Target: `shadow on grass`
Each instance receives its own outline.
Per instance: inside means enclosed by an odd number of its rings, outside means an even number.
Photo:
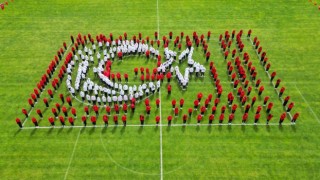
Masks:
[[[30,134],[30,136],[32,136],[36,133],[37,129],[36,128],[32,130]]]
[[[186,129],[186,126],[181,126],[181,131],[184,133]]]
[[[166,128],[166,131],[169,132],[170,132],[171,128],[172,127],[168,125]]]
[[[49,136],[52,132],[54,128],[52,128],[54,127],[50,128],[47,132],[47,133]]]
[[[101,133],[104,134],[106,133],[108,128],[107,127],[106,125],[103,129],[102,127]]]
[[[143,131],[144,127],[142,126],[140,126],[138,130],[138,132],[140,135]]]
[[[21,131],[20,127],[16,132],[15,131],[14,137],[18,135]]]
[[[89,130],[89,135],[93,134],[95,132],[96,128],[97,127],[91,127],[90,132]]]
[[[246,130],[246,126],[244,125],[241,126],[241,130],[244,134]]]
[[[159,126],[155,126],[154,129],[155,133],[156,132],[159,130]]]
[[[228,132],[232,132],[232,126],[230,125],[227,126]]]
[[[111,131],[113,135],[115,133],[118,127],[119,126],[114,126]]]
[[[125,133],[126,129],[126,126],[122,126],[120,133],[122,134]]]

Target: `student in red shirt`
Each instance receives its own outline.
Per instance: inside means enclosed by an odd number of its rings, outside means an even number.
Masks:
[[[49,104],[47,99],[45,98],[44,97],[43,101],[47,108],[49,107]]]
[[[250,104],[247,104],[245,107],[245,113],[248,113],[251,107]]]
[[[199,114],[197,117],[197,122],[199,125],[201,121],[203,116]]]
[[[73,125],[74,127],[74,119],[71,117],[69,117],[68,120],[72,127]]]
[[[90,119],[94,127],[96,124],[96,116],[91,116],[91,118]]]
[[[193,110],[194,109],[190,108],[188,109],[189,119],[191,117]]]
[[[26,117],[27,119],[28,117],[28,111],[27,110],[23,108],[22,111],[22,112]]]
[[[229,116],[228,124],[231,125],[232,122],[234,118],[234,114],[232,112]]]
[[[66,99],[66,100],[70,107],[71,105],[72,107],[72,102],[70,97],[68,96]]]
[[[231,108],[232,109],[231,113],[232,112],[233,115],[235,113],[238,106],[235,104],[233,104]]]
[[[81,119],[84,126],[88,125],[87,124],[86,119],[87,121],[87,117],[86,116],[82,116]]]
[[[174,111],[175,117],[178,117],[179,111],[180,110],[176,107],[175,109],[174,107]]]
[[[279,96],[280,98],[283,94],[285,90],[285,87],[283,87],[280,89]]]
[[[223,124],[222,123],[224,119],[224,114],[222,112],[219,117],[219,124]]]
[[[182,109],[184,104],[184,99],[182,97],[180,100],[180,109]]]
[[[274,103],[270,102],[267,107],[267,111],[265,111],[269,114],[273,106],[273,104]]]
[[[260,112],[262,109],[262,107],[260,105],[257,107],[256,114],[260,114]]]
[[[203,96],[203,94],[201,92],[197,94],[197,98],[199,102],[200,102]]]
[[[171,125],[172,117],[170,114],[167,118],[168,122],[168,126],[170,126]]]
[[[200,110],[201,116],[204,116],[204,114],[206,110],[205,106],[201,106]]]
[[[272,119],[273,115],[272,114],[268,114],[267,119],[267,123],[266,124],[268,125],[270,120]]]
[[[131,103],[131,108],[133,114],[135,110],[135,104]]]
[[[160,105],[160,99],[158,97],[156,100],[156,105],[158,109]]]
[[[199,105],[199,101],[197,100],[195,100],[194,103],[194,110],[197,110]]]
[[[281,114],[279,121],[279,125],[282,125],[282,123],[286,117],[286,112],[285,112]]]
[[[40,118],[42,119],[43,117],[42,113],[40,109],[37,109],[36,111]]]
[[[294,103],[292,102],[288,105],[287,112],[290,112],[293,107],[294,107]]]
[[[213,124],[212,123],[214,119],[214,115],[212,114],[210,115],[209,116],[209,124]]]
[[[29,105],[33,108],[34,107],[34,103],[32,99],[30,97],[28,100]]]
[[[275,77],[276,76],[276,72],[272,72],[271,76],[270,81],[274,81],[273,80]]]
[[[210,52],[209,50],[206,54],[206,62],[208,62],[210,58],[211,53]]]
[[[22,128],[22,124],[20,119],[18,118],[16,118],[16,122],[20,129]]]
[[[140,115],[139,119],[140,117],[140,123],[142,127],[144,124],[144,117],[145,116],[141,115]]]
[[[242,119],[242,124],[245,124],[247,121],[248,117],[248,113],[244,113]]]
[[[221,113],[225,113],[226,107],[225,105],[221,107]]]
[[[216,106],[213,106],[211,110],[212,111],[211,114],[215,114],[216,110]]]
[[[280,86],[281,79],[277,79],[275,86],[275,88],[278,88],[279,84]]]
[[[167,87],[167,90],[169,96],[171,93],[171,86],[170,83]]]
[[[71,111],[72,113],[75,118],[77,117],[76,113],[76,109],[73,107],[72,106]]]
[[[103,117],[102,118],[106,128],[108,125],[108,116],[107,115],[103,115]]]
[[[158,125],[160,121],[160,116],[157,116],[155,117],[156,125]]]
[[[254,120],[255,118],[254,123],[255,124],[257,124],[258,120],[259,120],[261,115],[259,114],[255,114]]]
[[[62,105],[65,101],[64,100],[64,98],[63,94],[61,94],[59,95],[61,102],[62,100]]]
[[[32,121],[35,126],[38,127],[38,120],[37,122],[36,118],[32,117]]]
[[[299,115],[298,111],[297,113],[294,114],[291,120],[292,123],[295,124],[297,119],[298,119]]]
[[[53,108],[51,109],[54,116],[57,117],[58,115],[58,114],[55,108]]]
[[[264,90],[264,86],[260,86],[258,94],[260,97],[261,95]]]
[[[123,126],[126,126],[126,123],[127,117],[128,116],[124,115],[122,117]]]
[[[92,107],[94,111],[96,114],[97,117],[99,114],[99,107],[97,105],[93,105],[93,107]]]
[[[266,105],[269,99],[269,96],[266,96],[264,99],[263,106],[267,106]]]
[[[255,95],[252,99],[251,106],[253,106],[256,101],[256,97]]]
[[[183,124],[187,124],[186,123],[188,117],[185,113],[182,118],[183,122]]]
[[[114,120],[115,125],[118,125],[118,115],[114,115],[113,118],[113,122]]]
[[[151,110],[151,106],[146,106],[146,112],[149,117]]]
[[[48,119],[52,127],[53,126],[55,125],[54,120],[54,118],[53,117],[49,117]]]
[[[173,110],[176,106],[176,100],[174,98],[172,101],[172,108]]]
[[[289,100],[290,100],[290,96],[286,96],[288,97],[285,97],[283,104],[283,106],[286,106]]]

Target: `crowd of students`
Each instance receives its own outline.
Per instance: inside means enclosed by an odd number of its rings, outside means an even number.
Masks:
[[[66,43],[63,43],[63,47],[57,52],[57,56],[51,62],[46,72],[41,79],[28,101],[32,109],[37,102],[41,93],[52,78],[51,84],[53,89],[46,90],[51,99],[43,98],[43,102],[48,109],[49,104],[66,74],[66,86],[71,95],[66,97],[67,105],[65,103],[65,98],[63,94],[59,95],[61,102],[55,104],[55,107],[51,109],[53,115],[48,118],[49,123],[54,126],[57,118],[64,127],[66,119],[72,126],[77,117],[77,110],[73,107],[72,100],[78,94],[83,102],[88,102],[92,107],[91,109],[87,105],[84,109],[85,115],[81,117],[84,126],[89,118],[94,126],[99,118],[99,109],[103,107],[106,111],[106,115],[102,115],[102,119],[105,125],[108,125],[108,120],[111,115],[111,111],[116,113],[111,117],[116,125],[120,116],[125,126],[126,124],[128,108],[134,113],[137,102],[145,100],[145,111],[148,116],[153,108],[147,101],[149,96],[159,91],[161,83],[166,76],[168,82],[167,87],[169,95],[171,91],[170,79],[174,73],[180,85],[184,90],[188,84],[189,75],[192,75],[194,71],[197,77],[203,77],[206,68],[192,59],[192,55],[194,50],[193,46],[197,46],[201,43],[203,52],[208,62],[210,55],[208,46],[203,34],[200,37],[195,31],[192,37],[192,41],[187,35],[185,44],[187,49],[182,51],[178,59],[180,63],[185,59],[188,59],[188,67],[183,76],[178,67],[172,67],[172,63],[176,60],[176,52],[169,50],[168,46],[172,39],[172,33],[169,33],[169,38],[163,36],[164,58],[167,60],[161,64],[161,56],[158,49],[153,47],[153,40],[150,41],[148,36],[144,41],[140,32],[138,38],[134,36],[129,41],[126,33],[115,40],[111,32],[108,38],[101,34],[96,37],[96,43],[89,33],[88,36],[79,34],[75,40],[71,35],[72,49],[66,56],[64,63],[61,67],[57,77],[53,78],[53,74],[59,62],[63,57],[67,48]],[[264,86],[261,83],[261,79],[257,79],[257,71],[250,60],[249,54],[245,52],[242,60],[236,54],[242,55],[244,47],[242,40],[243,31],[236,33],[234,30],[230,35],[227,30],[224,35],[220,34],[219,41],[221,51],[227,61],[228,57],[228,53],[233,42],[235,42],[237,48],[232,51],[232,60],[227,62],[227,72],[231,79],[236,94],[229,91],[227,105],[223,105],[219,117],[219,123],[223,123],[225,116],[225,112],[226,108],[231,108],[231,112],[228,117],[228,123],[231,124],[235,118],[234,114],[238,106],[234,101],[235,97],[238,97],[239,103],[245,110],[242,119],[243,124],[247,122],[249,108],[252,109],[257,97],[252,97],[249,103],[250,92],[253,87],[249,86],[249,80],[255,84],[254,88],[258,90],[258,96],[263,97]],[[147,68],[140,67],[140,74],[141,84],[137,86],[131,86],[127,85],[128,79],[128,74],[124,75],[126,83],[122,83],[120,73],[115,74],[111,72],[112,61],[115,57],[119,60],[131,55],[139,55],[144,54],[147,59],[153,56],[157,61],[157,68],[153,69],[151,74]],[[213,95],[209,94],[207,98],[202,101],[203,94],[200,92],[194,102],[194,108],[188,108],[188,114],[182,114],[183,123],[186,123],[187,118],[198,111],[197,122],[201,122],[209,106],[212,104],[211,113],[208,118],[209,125],[213,122],[223,89],[214,63],[211,61],[209,65],[210,70],[210,74],[214,82],[216,97],[212,103]],[[266,71],[270,69],[270,63],[267,62],[266,52],[262,52],[259,40],[255,37],[253,44],[259,55],[260,60]],[[94,75],[99,78],[103,86],[96,83],[86,77],[90,66],[95,60],[94,53],[98,62],[98,66],[93,68]],[[269,97],[265,96],[263,106],[267,106],[266,111],[268,115],[266,119],[268,124],[273,116],[270,112],[273,106],[272,102],[268,102]],[[172,100],[173,111],[175,119],[182,111],[184,99],[180,99],[180,111]],[[184,33],[181,33],[174,41],[175,46],[180,45],[180,50]],[[258,105],[254,119],[254,123],[258,122],[260,118],[261,106]],[[75,80],[72,79],[72,72],[76,63],[80,65],[79,66]],[[286,109],[289,114],[294,105],[291,101]],[[161,43],[158,38],[158,34],[155,33],[155,41],[159,47]],[[291,119],[294,124],[299,115],[297,112]],[[281,124],[286,117],[286,113],[281,115],[279,122]],[[31,118],[35,126],[39,125],[38,120],[34,117]],[[286,106],[290,98],[288,95],[283,102],[283,106]],[[27,119],[30,111],[23,109],[22,111]],[[43,116],[41,109],[36,110],[41,120]],[[173,118],[170,114],[167,118],[169,126]],[[22,121],[17,117],[16,122],[22,128]],[[159,108],[160,101],[158,98],[155,102],[156,108]],[[144,115],[140,115],[140,121],[142,126],[144,121]],[[134,68],[134,72],[137,77],[139,72],[139,68]],[[279,94],[280,98],[286,88],[282,87]],[[275,71],[270,77],[271,81],[276,77]],[[279,86],[281,81],[278,78],[275,88]],[[207,35],[207,41],[209,41],[211,33],[210,30]],[[251,30],[248,31],[247,38],[251,37]],[[89,115],[89,111],[94,111],[95,115]],[[159,115],[155,119],[156,123],[159,123]],[[86,46],[91,43],[91,48]],[[119,115],[122,109],[123,115]],[[99,50],[95,49],[97,44]]]

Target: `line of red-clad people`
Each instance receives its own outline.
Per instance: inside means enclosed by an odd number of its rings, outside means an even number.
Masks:
[[[270,82],[276,90],[281,101],[284,108],[285,107],[286,108],[286,112],[283,112],[280,117],[279,120],[279,124],[282,124],[283,120],[284,121],[288,113],[290,120],[291,118],[291,122],[295,124],[296,121],[300,114],[301,113],[297,112],[293,115],[290,113],[295,104],[292,102],[288,103],[290,99],[290,96],[286,96],[285,98],[282,97],[284,93],[286,88],[283,86],[279,89],[280,84],[282,79],[278,78],[275,83],[273,81],[275,78],[277,74],[276,71],[273,71],[270,75],[269,71],[271,64],[268,60],[267,53],[264,51],[261,50],[263,49],[262,46],[261,47],[260,42],[257,37],[254,37],[253,42],[252,40],[252,45],[256,51],[257,57],[259,58],[261,66],[262,65],[263,66],[266,73],[270,79]],[[251,33],[251,30],[249,30],[248,35],[248,39],[251,41],[250,37]],[[250,35],[249,34],[250,31]]]

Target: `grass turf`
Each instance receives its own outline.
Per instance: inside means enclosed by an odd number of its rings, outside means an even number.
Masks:
[[[318,72],[319,12],[307,1],[268,1],[264,2],[248,1],[244,2],[232,1],[180,1],[176,2],[160,0],[158,5],[160,37],[170,31],[176,35],[182,31],[190,35],[194,31],[202,33],[212,30],[212,38],[217,39],[219,34],[226,30],[253,29],[253,35],[258,37],[272,64],[272,70],[276,70],[284,85],[287,89],[286,94],[290,95],[296,104],[294,110],[302,113],[295,127],[261,126],[257,127],[249,126],[243,128],[239,126],[205,127],[162,127],[163,179],[204,178],[266,178],[284,179],[282,178],[318,179],[320,175],[318,170],[320,165],[318,131],[320,125],[318,108],[320,98],[317,92],[319,79]],[[119,35],[125,31],[131,36],[140,32],[153,38],[153,32],[158,29],[157,12],[157,1],[141,1],[137,2],[123,1],[92,1],[58,1],[30,2],[15,1],[0,13],[0,25],[1,35],[0,74],[1,120],[0,175],[8,179],[34,178],[61,179],[103,178],[124,179],[132,178],[140,179],[160,178],[160,129],[148,126],[142,129],[138,127],[98,129],[43,129],[18,131],[14,119],[20,115],[21,108],[27,106],[27,98],[63,41],[69,41],[70,34],[89,33],[93,35],[101,33]],[[212,41],[208,46],[212,53],[211,57],[219,67],[225,68],[221,55],[217,50],[218,44]],[[163,122],[170,111],[170,100],[162,93],[162,110]],[[191,84],[184,96],[193,100],[199,91],[197,84]],[[222,80],[227,80],[223,69],[218,68],[218,73]],[[212,85],[201,89],[205,95],[212,92]],[[246,43],[245,50],[249,51],[251,58],[256,59],[251,48]],[[260,77],[266,82],[261,66],[257,66]],[[183,95],[175,87],[173,96],[178,98]],[[133,67],[128,67],[128,72],[132,71]],[[279,120],[277,115],[272,121]],[[282,109],[273,109],[279,113]],[[188,108],[192,103],[184,105]],[[42,123],[48,123],[46,118]],[[150,123],[154,123],[151,116]],[[228,85],[222,85],[228,89]]]

